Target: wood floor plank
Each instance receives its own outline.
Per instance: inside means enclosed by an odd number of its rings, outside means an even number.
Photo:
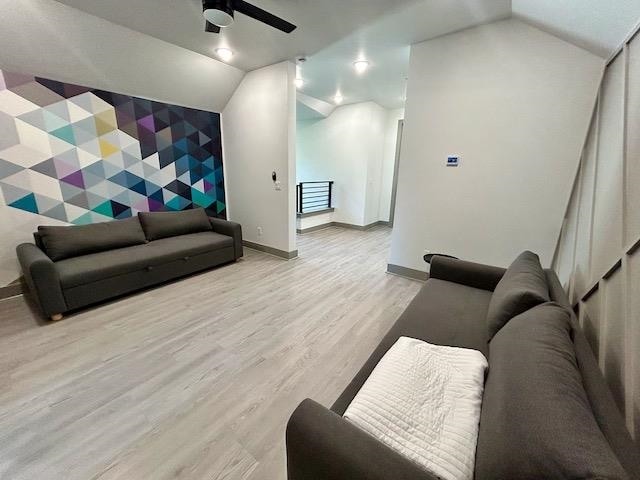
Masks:
[[[288,261],[249,249],[241,261],[71,315],[56,323],[43,322],[29,303],[19,296],[0,303],[0,479],[88,480],[145,479],[285,480],[284,431],[288,417],[300,401],[309,396],[326,405],[332,403],[422,285],[418,282],[385,274],[391,230],[381,227],[366,231],[330,228],[299,236],[300,258]]]

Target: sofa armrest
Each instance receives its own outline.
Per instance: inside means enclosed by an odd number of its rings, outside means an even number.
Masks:
[[[235,260],[243,256],[242,231],[241,225],[238,223],[226,220],[210,217],[210,221],[214,232],[232,237],[234,240],[234,244]]]
[[[429,274],[430,278],[435,278],[489,291],[493,291],[507,269],[439,256],[435,256],[432,260]]]
[[[310,399],[306,399],[296,409],[288,422],[286,434],[287,462],[288,480],[435,480],[437,479],[415,464],[343,418]]]
[[[58,273],[54,262],[41,250],[36,245],[29,243],[19,244],[16,250],[18,259],[25,277],[26,282],[39,304],[44,314],[48,317],[66,312],[68,309],[63,295]]]

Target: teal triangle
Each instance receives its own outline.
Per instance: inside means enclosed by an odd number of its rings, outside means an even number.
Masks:
[[[105,202],[99,205],[92,210],[95,212],[109,217],[113,217],[113,212],[111,204],[111,201],[105,201]]]
[[[217,201],[216,203],[216,207],[217,213],[221,213],[225,209],[225,205],[223,202]]]
[[[90,224],[93,223],[93,216],[92,218],[91,212],[88,212],[73,221],[73,224],[80,225]]]
[[[177,211],[182,210],[188,206],[190,202],[186,199],[180,196],[177,196],[167,202],[166,206],[172,210],[176,210]]]
[[[32,193],[15,201],[9,204],[9,206],[34,213],[39,213],[35,197],[36,196]]]
[[[72,145],[76,145],[76,140],[74,134],[72,125],[67,125],[51,132],[51,136],[52,135]]]
[[[197,205],[205,208],[210,206],[215,200],[215,199],[193,188],[191,190],[191,195],[193,203]]]

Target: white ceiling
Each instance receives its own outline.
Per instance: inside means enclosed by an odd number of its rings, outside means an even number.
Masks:
[[[411,44],[475,25],[509,17],[514,14],[551,32],[605,57],[621,42],[640,16],[640,0],[252,0],[257,5],[299,26],[290,36],[237,13],[235,24],[218,35],[205,33],[200,0],[57,0],[63,3],[121,25],[214,58],[214,49],[220,46],[230,47],[236,53],[230,63],[246,71],[304,55],[309,59],[300,69],[306,82],[301,92],[329,102],[339,89],[346,103],[372,100],[388,108],[402,107]],[[369,72],[359,77],[351,65],[359,57],[364,57],[372,63]]]
[[[564,39],[596,54],[607,59],[622,43],[630,32],[640,21],[640,0],[512,0],[514,15]]]

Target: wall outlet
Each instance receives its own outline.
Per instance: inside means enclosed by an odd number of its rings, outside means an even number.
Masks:
[[[258,237],[261,237],[263,233],[263,228],[259,226],[258,228],[257,226],[257,231]]]

